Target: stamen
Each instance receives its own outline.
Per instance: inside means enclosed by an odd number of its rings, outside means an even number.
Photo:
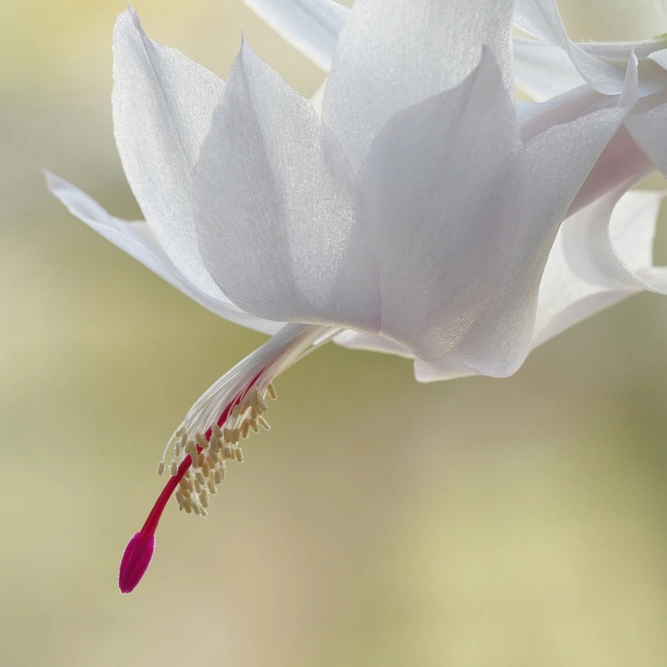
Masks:
[[[210,499],[226,476],[225,460],[233,460],[242,464],[244,457],[239,441],[248,437],[250,430],[257,434],[260,426],[267,430],[271,427],[262,415],[269,409],[264,397],[274,399],[278,396],[271,381],[298,360],[335,336],[339,331],[321,327],[302,325],[286,325],[279,333],[226,374],[200,397],[169,441],[163,458],[158,465],[158,474],[163,474],[167,466],[165,459],[169,450],[173,450],[173,458],[169,465],[170,476],[140,531],[133,536],[126,546],[120,565],[119,586],[122,593],[129,593],[137,586],[150,564],[155,548],[154,534],[169,498],[174,494],[180,511],[206,517]]]

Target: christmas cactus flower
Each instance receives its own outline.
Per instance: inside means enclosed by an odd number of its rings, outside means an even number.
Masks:
[[[308,10],[323,30],[320,51],[333,48],[329,79],[323,92],[321,115],[244,43],[225,83],[181,54],[147,39],[132,8],[120,15],[114,33],[114,130],[124,170],[146,220],[130,223],[113,217],[81,191],[49,174],[49,188],[76,216],[207,308],[227,319],[276,335],[223,376],[199,398],[171,437],[157,471],[170,476],[141,530],[128,543],[121,563],[119,585],[123,592],[134,590],[153,556],[156,526],[172,494],[183,511],[205,516],[228,463],[243,460],[240,442],[263,428],[276,377],[309,352],[333,339],[347,346],[392,352],[413,358],[418,379],[431,380],[476,373],[500,377],[516,372],[534,346],[595,311],[641,289],[662,290],[663,274],[652,267],[651,244],[660,193],[623,193],[653,166],[622,127],[640,97],[636,58],[630,56],[622,88],[613,96],[585,90],[562,96],[543,106],[515,104],[511,33],[514,7],[512,0],[359,0],[335,32],[326,27],[341,20],[343,10],[330,3],[300,1],[292,5]]]

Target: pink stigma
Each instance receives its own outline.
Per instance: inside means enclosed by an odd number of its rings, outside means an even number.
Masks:
[[[132,592],[141,580],[147,569],[151,561],[154,552],[155,544],[155,536],[141,531],[134,534],[128,543],[124,551],[120,565],[119,580],[119,587],[122,593],[126,594]]]

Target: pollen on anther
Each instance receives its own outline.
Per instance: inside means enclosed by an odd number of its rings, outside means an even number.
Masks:
[[[177,475],[178,473],[178,465],[176,461],[172,461],[170,465],[170,474],[172,477]]]
[[[242,449],[239,447],[234,450],[234,458],[235,458],[237,462],[242,463],[244,459]]]
[[[278,399],[277,398],[277,393],[275,388],[273,384],[269,383],[266,388],[268,393],[272,400]]]
[[[165,463],[164,461],[160,461],[158,465],[157,472],[158,475],[160,476],[164,473],[165,469]]]

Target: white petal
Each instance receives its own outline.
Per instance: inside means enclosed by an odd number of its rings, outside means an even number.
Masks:
[[[209,295],[215,295],[217,290],[202,262],[198,250],[191,209],[190,178],[202,142],[208,130],[213,110],[223,90],[223,82],[216,76],[176,51],[148,40],[133,9],[129,9],[118,17],[114,31],[114,71],[113,108],[115,134],[125,173],[147,221],[159,242],[179,270],[194,284]]]
[[[415,379],[420,382],[429,382],[450,380],[473,376],[479,374],[464,363],[452,356],[447,356],[443,360],[431,363],[425,362],[419,359],[415,359],[414,366]]]
[[[618,189],[572,216],[563,224],[549,257],[540,288],[533,346],[537,346],[580,321],[644,289],[665,293],[665,269],[652,267],[652,248],[659,208],[665,193],[644,191],[633,191],[625,194],[618,200],[622,190]]]
[[[564,50],[585,81],[598,91],[608,95],[619,95],[623,89],[628,60],[633,52],[642,60],[640,67],[640,89],[642,95],[647,95],[667,87],[667,74],[662,67],[646,59],[652,52],[666,47],[664,40],[651,40],[643,42],[626,43],[576,44],[568,38],[554,0],[517,0],[515,10],[515,24],[526,32]]]
[[[631,136],[637,144],[652,161],[656,167],[663,175],[667,175],[667,133],[665,129],[667,125],[667,94],[663,93],[642,100],[628,117],[625,124]]]
[[[642,276],[643,271],[652,268],[652,248],[657,215],[664,194],[657,192],[628,192],[616,205],[620,193],[616,192],[600,200],[583,211],[581,215],[573,216],[564,223],[562,232],[564,253],[570,267],[574,273],[591,284],[613,289],[662,291],[662,287],[646,281]]]
[[[350,330],[343,332],[334,338],[334,342],[348,349],[372,351],[389,354],[411,359],[414,359],[414,354],[404,347],[388,339],[378,335],[365,334]]]
[[[514,64],[516,84],[535,100],[543,101],[564,93],[583,84],[583,79],[564,50],[551,44],[533,39],[525,39],[515,36],[513,40]]]
[[[371,231],[357,226],[354,201],[345,184],[349,169],[332,161],[337,151],[326,149],[320,122],[309,102],[301,97],[244,44],[229,76],[225,92],[213,120],[212,129],[202,149],[194,180],[201,251],[209,271],[226,295],[245,310],[263,318],[329,324],[364,330],[377,330],[378,308],[377,271],[371,244]]]
[[[66,207],[70,212],[115,245],[145,265],[155,273],[201,305],[223,318],[265,333],[274,333],[281,328],[282,324],[256,318],[242,311],[221,294],[216,299],[201,291],[186,278],[173,264],[161,248],[147,224],[142,221],[129,222],[111,216],[105,209],[83,192],[69,183],[50,173],[46,173],[47,187]]]
[[[517,220],[520,216],[520,145],[513,104],[505,89],[491,53],[485,50],[479,66],[461,85],[393,116],[375,141],[361,175],[367,225],[378,225],[382,306],[381,333],[407,347],[421,359],[432,360],[441,358],[463,342],[476,320],[494,304],[502,290],[509,256],[517,242]]]
[[[455,86],[465,79],[479,61],[482,45],[486,45],[496,57],[508,87],[512,86],[510,39],[512,3],[508,0],[393,0],[357,0],[340,35],[323,101],[323,119],[343,144],[354,170],[359,168],[367,154],[373,139],[389,118],[396,112]]]
[[[567,219],[558,234],[550,253],[540,285],[535,324],[531,346],[534,348],[581,321],[645,288],[663,293],[667,284],[667,270],[652,267],[652,248],[656,222],[664,192],[633,191],[625,194],[618,200],[624,189],[620,188]],[[415,374],[417,379],[424,382],[452,379],[476,374],[474,370],[452,356],[447,356],[442,360],[431,364],[415,359]],[[582,277],[582,273],[592,280]]]
[[[435,361],[450,353],[479,373],[497,376],[510,375],[520,366],[529,350],[538,286],[551,244],[573,198],[599,156],[620,125],[628,109],[604,109],[547,130],[519,149],[512,107],[488,53],[477,70],[461,87],[394,116],[375,142],[363,176],[368,219],[382,221],[378,234],[380,249],[382,313],[380,333],[404,345],[425,361]]]
[[[332,0],[242,0],[245,4],[253,10],[283,38],[323,70],[329,71],[334,51],[339,35],[350,11],[345,7]]]

